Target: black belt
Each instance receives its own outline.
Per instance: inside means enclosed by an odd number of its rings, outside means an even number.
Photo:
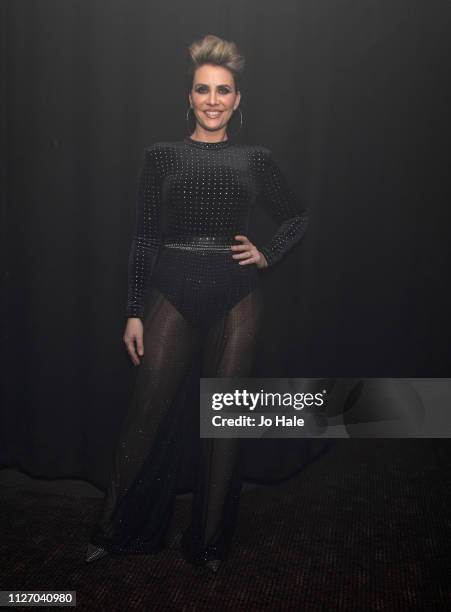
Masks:
[[[193,250],[230,250],[230,246],[237,243],[234,236],[210,236],[188,235],[179,235],[177,236],[166,236],[163,243],[164,247]]]

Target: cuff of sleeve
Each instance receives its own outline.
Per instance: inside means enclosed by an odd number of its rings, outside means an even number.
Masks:
[[[272,266],[274,262],[274,257],[272,253],[266,246],[263,246],[258,248],[258,249],[264,256],[267,262],[268,266],[267,265],[268,268]]]
[[[127,318],[138,318],[142,320],[143,322],[144,314],[144,309],[140,307],[135,306],[133,307],[127,307],[126,309],[126,313],[125,313]]]

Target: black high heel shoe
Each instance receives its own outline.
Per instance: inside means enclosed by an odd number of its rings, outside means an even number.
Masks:
[[[85,562],[90,563],[103,557],[108,555],[108,551],[102,547],[94,545],[89,543],[86,551]]]
[[[192,552],[195,548],[192,537],[190,539],[190,531],[185,531],[182,536],[181,543],[183,555],[186,561],[195,566],[205,568],[212,573],[217,574],[222,564],[223,560],[219,558],[220,554],[217,545],[210,545],[201,552]]]

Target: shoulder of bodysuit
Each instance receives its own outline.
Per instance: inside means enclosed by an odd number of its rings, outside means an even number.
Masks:
[[[269,148],[262,145],[248,145],[248,156],[250,160],[253,167],[259,172],[265,172],[268,166],[268,162],[271,156],[271,151]]]
[[[157,154],[164,151],[174,143],[166,142],[155,142],[145,148],[145,152],[151,154]]]
[[[263,159],[271,156],[271,151],[269,148],[262,145],[248,145],[248,147],[252,154],[257,158]]]
[[[145,148],[145,156],[148,161],[153,164],[158,168],[163,167],[165,162],[169,157],[171,151],[173,151],[175,143],[167,142],[163,142],[162,141],[153,143]]]

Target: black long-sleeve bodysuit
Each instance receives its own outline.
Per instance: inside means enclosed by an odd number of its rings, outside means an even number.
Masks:
[[[126,316],[142,318],[144,329],[144,355],[141,359],[131,404],[123,425],[102,514],[91,536],[91,542],[106,548],[112,553],[153,552],[163,548],[173,506],[185,414],[177,414],[173,400],[196,350],[202,349],[202,377],[243,377],[251,375],[255,344],[261,321],[262,299],[259,285],[260,273],[255,264],[240,265],[229,246],[241,244],[234,236],[248,234],[249,221],[256,205],[262,206],[277,223],[278,228],[267,244],[257,247],[272,267],[305,233],[308,220],[307,212],[287,183],[268,148],[239,144],[230,140],[212,143],[197,141],[187,137],[177,142],[160,142],[146,148],[137,191],[135,231],[129,253]],[[199,441],[199,477],[194,493],[191,524],[182,539],[185,556],[192,561],[225,557],[234,529],[241,486],[240,439],[203,439]]]

